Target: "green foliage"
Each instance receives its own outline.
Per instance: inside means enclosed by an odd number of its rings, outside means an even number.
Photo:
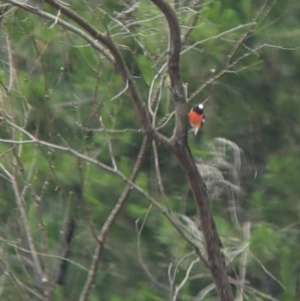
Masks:
[[[127,184],[116,174],[85,160],[84,155],[113,168],[112,151],[119,171],[130,178],[143,137],[140,121],[124,82],[112,66],[80,37],[21,9],[8,12],[3,28],[0,71],[1,89],[1,122],[4,117],[42,141],[44,145],[33,143],[14,144],[1,141],[0,190],[2,272],[18,277],[5,278],[1,293],[3,299],[18,299],[26,294],[26,300],[37,300],[20,283],[39,292],[46,288],[36,280],[28,239],[12,184],[12,177],[16,181],[42,268],[52,277],[56,274],[67,220],[74,220],[75,233],[67,256],[70,260],[63,285],[54,285],[53,298],[57,300],[78,300],[86,279],[97,242],[96,238]],[[192,24],[193,28],[182,46],[181,73],[184,82],[188,84],[188,97],[203,84],[202,90],[189,102],[191,106],[209,97],[205,106],[206,122],[198,136],[188,133],[189,146],[207,183],[218,232],[221,236],[229,271],[234,278],[247,252],[246,278],[253,287],[279,300],[298,300],[296,285],[299,274],[299,197],[300,193],[299,128],[299,50],[287,51],[286,47],[299,48],[299,3],[295,1],[280,2],[240,1],[225,0],[202,3],[200,7],[192,7],[192,1],[184,1],[174,4],[184,34]],[[129,197],[110,230],[89,300],[165,300],[170,297],[169,286],[168,271],[179,263],[175,286],[183,279],[193,258],[180,261],[192,249],[160,211],[149,207],[149,202],[133,188]],[[122,1],[76,1],[70,7],[98,29],[110,37],[124,57],[146,107],[153,78],[167,61],[168,25],[155,6],[143,1],[127,4]],[[187,232],[200,228],[193,198],[180,167],[167,151],[158,146],[159,162],[166,198],[159,192],[153,152],[150,145],[135,183],[164,208],[166,200],[176,221]],[[191,280],[186,282],[177,300],[195,296],[210,283],[204,267],[198,263],[192,268]],[[170,79],[163,72],[152,86],[152,99],[162,82],[163,86],[157,117],[158,122],[173,111],[174,106],[170,91]],[[27,134],[10,125],[1,123],[0,138],[21,141],[32,140]],[[13,89],[8,96],[5,92],[10,80],[5,34],[6,29],[13,49],[15,76]],[[173,134],[174,118],[160,131],[169,137]],[[243,231],[242,226],[250,220],[251,224],[249,239]],[[57,12],[44,2],[40,8],[56,16]],[[236,28],[252,21],[256,21],[256,26]],[[219,145],[214,142],[219,136],[227,142]],[[198,8],[200,12],[198,19],[191,23]],[[145,265],[154,278],[147,277]],[[181,217],[187,216],[193,227]],[[215,298],[213,290],[206,298]],[[82,154],[80,159],[70,149]],[[139,238],[137,232],[145,222]],[[16,163],[16,153],[22,165]],[[60,14],[65,22],[71,20]],[[259,48],[264,44],[277,45]],[[197,46],[187,51],[196,42]]]

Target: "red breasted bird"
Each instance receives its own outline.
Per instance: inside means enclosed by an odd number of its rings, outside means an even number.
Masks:
[[[188,115],[188,117],[189,121],[192,127],[195,134],[196,136],[197,134],[197,133],[201,127],[205,122],[204,107],[203,103],[193,106]]]

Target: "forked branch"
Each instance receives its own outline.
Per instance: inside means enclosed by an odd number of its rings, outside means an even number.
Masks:
[[[164,15],[168,23],[169,29],[168,64],[168,71],[171,82],[171,90],[175,105],[175,128],[171,140],[161,134],[153,127],[149,113],[137,89],[133,78],[122,55],[110,37],[99,31],[83,18],[60,2],[53,0],[45,0],[49,5],[58,11],[53,15],[45,12],[22,1],[8,0],[7,2],[47,19],[77,34],[86,40],[112,63],[121,77],[134,104],[147,139],[154,139],[158,145],[163,146],[175,156],[181,167],[190,185],[198,211],[208,256],[208,263],[220,301],[233,301],[234,299],[228,279],[222,252],[220,248],[220,240],[216,230],[205,185],[199,173],[187,142],[187,106],[185,92],[181,78],[179,65],[181,46],[180,26],[175,12],[165,0],[151,0]],[[128,184],[121,198],[126,197],[132,186],[146,197],[147,196],[134,182],[134,178],[128,179],[123,174],[112,167],[87,157],[77,151],[70,148],[51,144],[37,139],[20,127],[11,123],[14,128],[27,135],[30,139],[19,143],[33,143],[55,148],[72,154],[120,177]],[[93,261],[91,265],[84,289],[80,298],[81,301],[86,300],[91,287],[103,248],[103,241],[105,237],[106,226],[110,227],[111,221],[109,216],[106,225],[103,226],[103,233],[98,237],[99,243],[96,248]],[[77,28],[59,17],[66,16],[75,23]],[[167,212],[162,211],[172,223],[176,228],[176,223]]]
[[[180,145],[179,147],[186,146],[187,142],[186,140],[187,138],[187,106],[184,87],[181,79],[179,66],[180,56],[181,43],[180,28],[177,17],[175,11],[171,8],[167,2],[159,0],[151,0],[161,11],[165,16],[168,23],[169,29],[169,36],[168,59],[168,70],[171,82],[171,91],[174,99],[175,105],[175,120],[176,120],[173,139],[173,143]]]
[[[196,204],[198,209],[199,217],[207,251],[210,271],[214,281],[219,298],[223,301],[233,301],[234,297],[229,283],[224,260],[221,250],[220,239],[217,233],[210,206],[210,202],[205,184],[198,171],[186,140],[187,135],[186,131],[187,125],[187,109],[185,95],[183,85],[180,76],[179,62],[181,42],[180,37],[180,29],[176,15],[173,9],[163,0],[151,0],[163,13],[168,21],[170,33],[169,36],[169,46],[168,69],[171,80],[172,92],[175,103],[175,109],[176,121],[172,152],[176,157],[182,168],[186,176],[191,187]]]

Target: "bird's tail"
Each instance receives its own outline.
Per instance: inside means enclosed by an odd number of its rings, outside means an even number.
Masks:
[[[200,128],[201,127],[193,127],[193,129],[195,136],[196,136]]]

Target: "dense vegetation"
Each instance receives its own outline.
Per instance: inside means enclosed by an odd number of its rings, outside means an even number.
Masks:
[[[126,85],[103,52],[94,48],[81,36],[61,26],[57,20],[64,20],[73,26],[77,25],[50,5],[39,1],[30,1],[30,5],[42,12],[56,16],[56,21],[25,10],[14,0],[1,2],[1,61],[0,72],[1,88],[0,167],[1,262],[0,300],[218,300],[209,271],[185,239],[178,233],[178,227],[206,255],[196,208],[189,185],[178,163],[166,149],[145,138],[138,112],[134,107]],[[208,1],[187,0],[175,2],[168,1],[176,11],[181,27],[182,50],[180,68],[190,107],[206,99],[205,107],[206,123],[196,137],[189,131],[188,138],[190,148],[209,193],[214,218],[222,243],[229,277],[236,300],[300,300],[300,242],[299,238],[300,198],[300,100],[300,48],[300,3],[296,1]],[[75,1],[67,5],[112,40],[123,56],[145,105],[153,111],[153,125],[170,138],[174,127],[174,105],[166,65],[169,31],[164,15],[149,1]],[[118,203],[122,205],[111,226],[107,218]],[[177,227],[165,216],[171,211]]]

